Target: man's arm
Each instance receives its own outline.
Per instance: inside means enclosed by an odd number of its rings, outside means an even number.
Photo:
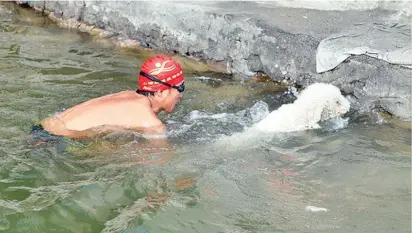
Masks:
[[[148,143],[139,144],[133,145],[138,149],[149,149],[149,155],[158,154],[159,158],[154,160],[143,158],[139,159],[135,164],[158,164],[158,165],[166,163],[173,158],[173,149],[172,145],[168,144],[167,140],[166,129],[165,125],[159,121],[161,123],[153,127],[139,128],[128,128],[116,126],[108,126],[106,125],[85,130],[78,131],[66,129],[65,132],[66,135],[74,138],[91,137],[99,135],[106,134],[114,132],[129,131],[135,131],[143,134],[141,135],[148,140]]]
[[[83,130],[71,130],[67,128],[61,129],[61,134],[68,137],[73,138],[80,138],[93,137],[99,135],[107,134],[111,133],[120,132],[132,131],[136,132],[143,133],[143,137],[147,138],[149,140],[157,143],[161,141],[166,141],[167,135],[166,137],[165,127],[163,124],[155,127],[145,128],[132,128],[120,126],[110,125],[104,125]]]
[[[168,146],[167,139],[166,131],[166,127],[163,123],[159,121],[159,124],[156,125],[151,127],[145,128],[143,131],[143,137],[147,139],[151,144],[158,146],[163,146],[167,147]]]
[[[56,133],[59,135],[64,136],[71,138],[89,138],[101,135],[117,132],[133,131],[144,134],[142,136],[148,140],[151,144],[157,147],[169,147],[167,142],[166,127],[161,121],[154,116],[148,123],[146,127],[130,127],[111,125],[104,125],[83,130],[74,130],[67,128],[65,124],[62,120],[57,117],[52,117],[56,120],[53,122],[52,129],[45,128],[47,130]]]
[[[120,126],[104,125],[83,130],[73,130],[68,128],[64,122],[59,117],[56,116],[44,119],[41,123],[44,128],[48,131],[54,134],[71,138],[89,138],[94,137],[98,135],[106,134],[116,132],[126,131],[130,130],[125,127]]]
[[[105,125],[84,130],[72,130],[65,128],[61,130],[63,136],[74,138],[89,138],[101,135],[117,132],[121,132],[132,131],[142,133],[142,136],[147,139],[152,147],[163,148],[171,148],[167,141],[166,129],[165,125],[162,123],[153,127],[137,128],[130,128],[119,126],[115,126]]]
[[[83,130],[72,130],[65,128],[62,132],[63,136],[69,137],[72,138],[89,138],[94,137],[98,135],[109,134],[109,133],[127,131],[128,129],[124,127],[119,126],[115,126],[103,125],[101,126],[95,127]]]

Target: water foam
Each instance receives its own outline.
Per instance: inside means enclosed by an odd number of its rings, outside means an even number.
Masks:
[[[172,120],[167,121],[169,129],[168,133],[170,138],[179,138],[184,139],[186,143],[192,141],[211,141],[220,136],[233,134],[233,133],[245,131],[248,127],[261,120],[269,114],[269,109],[268,104],[263,101],[257,101],[254,105],[249,108],[233,113],[221,113],[213,114],[197,110],[192,111],[185,116],[182,121]]]

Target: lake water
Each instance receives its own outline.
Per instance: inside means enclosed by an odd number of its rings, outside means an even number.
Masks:
[[[33,144],[29,135],[32,124],[47,116],[91,98],[127,89],[135,89],[137,71],[147,54],[112,48],[74,31],[61,29],[42,16],[9,3],[0,3],[0,232],[125,232],[129,233],[166,232],[248,233],[255,232],[353,232],[395,233],[411,232],[411,123],[376,117],[372,114],[353,114],[347,124],[340,125],[336,122],[328,122],[322,129],[281,135],[261,135],[242,142],[232,135],[243,130],[280,104],[279,99],[288,97],[265,84],[230,80],[215,74],[186,73],[187,87],[182,101],[172,116],[161,114],[162,120],[167,123],[170,143],[174,149],[167,151],[142,146],[146,141],[137,135],[110,135],[95,141]],[[218,86],[206,78],[212,76],[223,80]],[[158,163],[159,159],[168,157],[167,163]]]

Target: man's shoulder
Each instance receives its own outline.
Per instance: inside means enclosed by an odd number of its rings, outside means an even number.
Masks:
[[[91,100],[126,100],[131,99],[135,100],[148,101],[147,98],[142,98],[145,96],[138,95],[135,91],[129,90],[125,90],[127,91],[122,91],[114,93],[104,95],[104,96],[94,98],[94,99]]]
[[[89,100],[89,101],[85,102],[85,105],[106,106],[115,105],[120,107],[120,105],[124,105],[133,106],[139,108],[139,109],[150,108],[150,102],[148,98],[144,98],[144,96],[138,95],[133,91],[122,91],[115,93],[106,95]]]

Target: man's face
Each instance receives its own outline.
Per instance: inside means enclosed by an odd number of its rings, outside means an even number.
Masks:
[[[164,103],[164,110],[169,113],[172,113],[175,107],[180,101],[182,97],[182,93],[181,93],[177,90],[175,88],[171,88],[169,89],[164,91],[165,96]]]

